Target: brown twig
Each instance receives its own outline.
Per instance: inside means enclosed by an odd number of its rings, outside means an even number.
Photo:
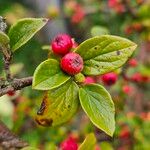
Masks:
[[[6,76],[6,80],[4,80],[4,79],[0,81],[0,96],[1,96],[9,92],[9,91],[13,91],[20,90],[25,87],[30,86],[32,83],[32,77],[30,77],[19,79],[13,79],[10,71],[10,66],[12,58],[13,53],[12,52],[9,47],[10,46],[5,46],[7,47],[1,47],[1,51],[3,55],[4,67],[5,72]],[[4,20],[3,17],[0,16],[0,29],[3,33],[4,32],[7,26],[5,22],[5,18]]]
[[[12,79],[10,71],[10,66],[12,58],[12,53],[8,45],[5,46],[7,47],[1,47],[1,49],[0,49],[3,55],[4,64],[4,68],[6,75],[6,79],[8,82],[12,81]],[[0,16],[0,31],[5,32],[5,30],[7,26],[5,22],[5,19],[4,18]]]
[[[0,121],[0,147],[1,147],[6,150],[9,150],[13,148],[16,149],[18,149],[28,146],[28,143],[25,142],[21,140],[8,129],[4,123]]]
[[[6,86],[4,84],[3,88],[0,88],[0,96],[2,96],[6,94],[10,91],[14,91],[21,90],[21,89],[26,87],[32,85],[32,77],[28,77],[26,78],[18,79],[14,79],[10,84]]]
[[[3,53],[4,67],[4,69],[6,74],[6,78],[8,82],[12,81],[12,78],[10,70],[10,66],[12,58],[12,54],[10,50],[5,50],[5,52],[4,54],[4,50],[2,51]]]

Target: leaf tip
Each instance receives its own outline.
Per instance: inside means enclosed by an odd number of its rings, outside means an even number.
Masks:
[[[50,20],[47,18],[43,18],[42,21],[46,23]]]

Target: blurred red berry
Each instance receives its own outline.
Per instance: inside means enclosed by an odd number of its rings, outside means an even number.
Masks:
[[[84,83],[86,84],[90,84],[95,83],[95,81],[93,77],[86,77]]]
[[[123,139],[131,137],[130,136],[130,130],[128,126],[124,126],[121,130],[119,134],[119,137]]]
[[[142,23],[134,23],[132,26],[135,31],[141,31],[143,28],[141,24]]]
[[[149,82],[150,81],[150,77],[145,75],[142,75],[141,79],[142,77],[141,81],[142,79],[142,82]]]
[[[73,52],[71,52],[67,54],[61,59],[61,66],[62,70],[70,75],[74,75],[80,73],[82,71],[83,67],[83,61],[82,57],[78,54]]]
[[[101,150],[99,146],[97,144],[95,147],[95,150]]]
[[[132,75],[131,78],[133,81],[137,82],[141,82],[142,81],[142,77],[140,73],[136,73]]]
[[[110,86],[111,85],[115,84],[117,80],[117,78],[118,78],[116,73],[112,72],[110,73],[104,74],[102,77],[102,79],[103,83]]]
[[[78,149],[78,145],[75,140],[71,137],[69,137],[69,138],[63,141],[60,146],[61,150],[77,150]]]
[[[117,4],[118,3],[117,0],[108,0],[108,6],[111,8],[115,7]]]
[[[77,4],[74,10],[74,14],[72,15],[71,22],[75,24],[79,23],[84,19],[85,15],[84,9],[78,4]]]
[[[125,12],[125,8],[123,4],[118,4],[115,9],[117,13],[121,13]]]
[[[150,77],[149,76],[143,75],[140,73],[136,73],[131,76],[131,80],[132,80],[139,83],[144,82],[145,82],[145,83],[150,81]]]
[[[125,7],[124,6],[121,2],[122,1],[116,0],[108,0],[108,5],[109,7],[114,9],[117,13],[123,13],[125,11]]]
[[[7,92],[7,95],[10,96],[14,96],[15,95],[15,91],[13,90],[11,90]]]
[[[136,59],[133,58],[129,60],[128,64],[132,67],[136,67],[137,65],[138,64]]]
[[[52,49],[54,53],[60,55],[64,55],[68,53],[71,49],[73,45],[73,44],[72,40],[70,36],[66,34],[58,34],[60,35],[56,36],[52,42],[51,47],[52,45]]]
[[[124,85],[122,89],[125,94],[129,94],[130,95],[133,91],[133,87],[132,87],[128,85]]]
[[[128,35],[132,34],[133,33],[133,29],[132,26],[127,26],[125,29],[125,33]]]

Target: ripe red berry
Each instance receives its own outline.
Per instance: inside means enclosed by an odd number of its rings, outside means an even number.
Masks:
[[[15,91],[11,90],[7,92],[7,95],[10,96],[14,96],[15,95]]]
[[[67,54],[61,59],[61,66],[62,70],[70,75],[74,75],[80,73],[82,71],[83,67],[83,61],[82,57],[78,54],[73,52],[71,52]]]
[[[84,83],[86,84],[90,84],[95,83],[95,82],[94,78],[90,77],[86,77]]]
[[[58,34],[60,35],[56,36],[52,42],[51,47],[52,45],[52,49],[54,53],[59,55],[63,55],[67,54],[70,50],[72,48],[73,44],[72,40],[70,36],[66,34]]]
[[[109,85],[109,86],[115,84],[117,80],[117,74],[116,74],[112,72],[110,73],[108,73],[102,76],[102,80],[104,84]]]
[[[77,150],[78,148],[78,146],[75,140],[71,137],[69,137],[69,138],[63,141],[60,146],[61,150]]]

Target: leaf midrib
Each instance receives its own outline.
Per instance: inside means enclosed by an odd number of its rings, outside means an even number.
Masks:
[[[97,56],[91,57],[90,59],[86,59],[84,60],[85,62],[91,60],[91,59],[95,59],[95,58],[99,57],[99,55],[101,55],[108,54],[112,52],[125,50],[130,48],[131,47],[131,48],[135,46],[136,45],[132,45],[132,46],[129,46],[122,49],[116,50],[109,52],[102,52],[102,53]],[[111,44],[119,41],[114,41],[116,42],[113,42],[107,45],[105,48]]]

